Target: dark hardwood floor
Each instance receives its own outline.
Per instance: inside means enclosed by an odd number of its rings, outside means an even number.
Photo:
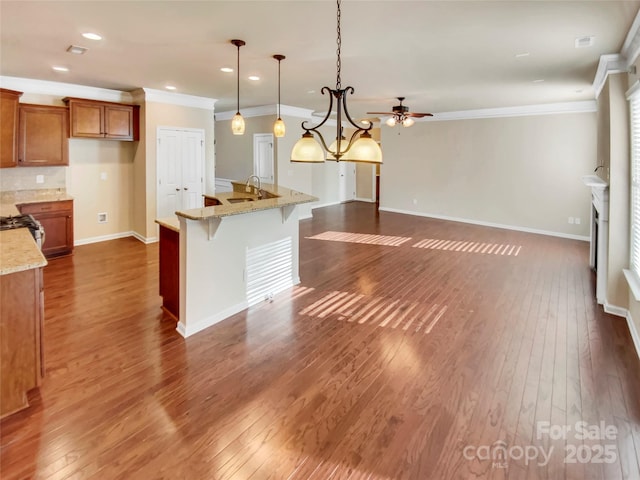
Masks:
[[[315,210],[313,219],[300,222],[301,284],[185,340],[175,330],[175,323],[162,313],[158,293],[158,245],[145,245],[131,238],[77,247],[73,256],[50,261],[45,270],[45,377],[41,389],[30,396],[32,407],[1,422],[1,479],[372,479],[640,479],[640,365],[624,319],[605,314],[594,301],[594,276],[588,266],[588,244],[583,242],[375,211],[373,204],[353,203]],[[348,232],[362,235],[341,237],[327,232]]]

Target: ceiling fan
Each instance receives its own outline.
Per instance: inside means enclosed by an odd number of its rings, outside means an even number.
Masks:
[[[392,112],[366,112],[370,115],[392,115],[385,122],[387,125],[392,127],[399,123],[405,127],[409,127],[415,123],[412,117],[419,118],[427,116],[434,116],[430,113],[413,113],[409,112],[409,107],[402,104],[405,98],[406,97],[395,97],[399,100],[400,104],[392,107]]]

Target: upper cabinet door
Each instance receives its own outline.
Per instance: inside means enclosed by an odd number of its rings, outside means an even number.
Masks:
[[[63,99],[70,107],[71,137],[98,138],[131,141],[137,141],[139,136],[139,107],[135,105],[130,105],[72,98]]]
[[[105,138],[108,138],[124,140],[134,140],[134,107],[127,105],[118,106],[116,105],[105,105],[104,112]]]
[[[71,136],[74,137],[100,138],[104,137],[103,113],[104,107],[100,104],[75,102],[71,104]]]
[[[18,154],[18,166],[37,166],[68,165],[68,136],[69,119],[67,107],[46,106],[26,104],[19,104],[19,113]]]
[[[5,89],[0,89],[0,168],[13,167],[17,166],[17,142],[18,120],[18,112],[19,98],[23,93]]]

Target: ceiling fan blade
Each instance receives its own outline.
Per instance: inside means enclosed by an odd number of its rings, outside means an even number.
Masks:
[[[395,115],[395,112],[365,112],[369,115]]]
[[[408,112],[404,114],[406,115],[405,116],[420,118],[427,116],[433,116],[433,114],[429,113],[414,113]]]

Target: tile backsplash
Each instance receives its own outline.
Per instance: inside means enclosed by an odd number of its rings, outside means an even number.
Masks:
[[[49,189],[66,188],[66,171],[67,167],[62,166],[58,167],[25,167],[5,168],[0,170],[0,191],[30,190]],[[37,183],[38,176],[42,176],[43,183]]]

